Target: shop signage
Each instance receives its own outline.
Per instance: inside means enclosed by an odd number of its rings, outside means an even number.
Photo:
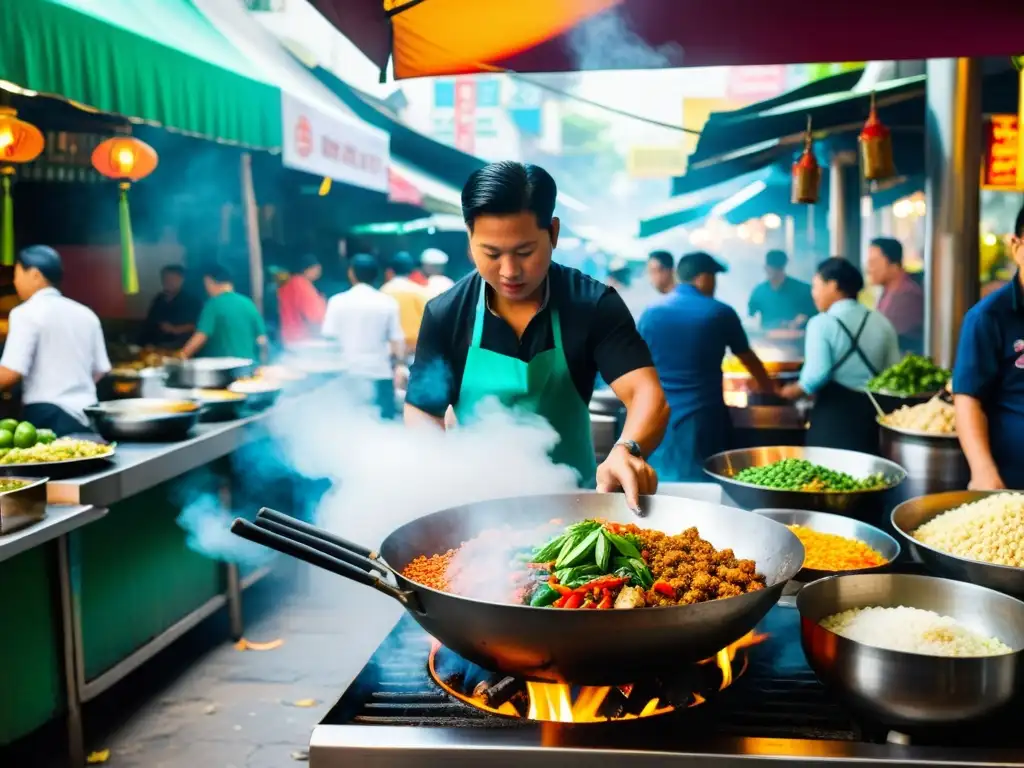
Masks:
[[[475,151],[477,96],[477,83],[473,77],[465,76],[455,78],[454,125],[455,148],[472,155]]]
[[[726,99],[747,104],[762,101],[779,95],[786,90],[787,70],[786,65],[753,66],[730,67],[726,92]]]
[[[982,188],[988,190],[999,190],[1010,191],[1019,189],[1018,182],[1019,143],[1019,121],[1017,115],[1007,114],[997,114],[989,117],[984,126],[984,151],[982,167]]]
[[[340,112],[326,113],[282,92],[283,164],[288,167],[359,187],[387,193],[389,189],[389,134]]]

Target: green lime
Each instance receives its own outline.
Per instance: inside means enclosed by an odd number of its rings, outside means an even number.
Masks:
[[[17,427],[19,422],[15,419],[6,419],[0,420],[0,430],[5,430],[13,433]]]
[[[13,435],[14,448],[29,448],[36,444],[37,440],[37,430],[33,425],[27,422],[21,422],[17,427]]]
[[[13,447],[14,441],[14,436],[13,432],[3,427],[0,431],[0,448],[7,449]]]
[[[51,430],[46,428],[37,430],[36,438],[38,443],[43,444],[49,444],[55,442],[57,435]]]

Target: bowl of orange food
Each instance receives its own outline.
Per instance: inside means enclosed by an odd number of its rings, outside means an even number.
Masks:
[[[804,565],[792,580],[805,583],[836,574],[874,572],[885,568],[899,556],[901,548],[897,540],[875,526],[844,516],[820,512],[785,509],[758,509],[754,512],[787,526],[803,544],[805,553]]]

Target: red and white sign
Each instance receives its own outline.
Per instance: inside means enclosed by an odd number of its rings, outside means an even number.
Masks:
[[[455,77],[454,124],[454,142],[457,149],[470,154],[475,153],[475,139],[477,96],[475,79],[467,76]]]
[[[786,91],[787,70],[785,65],[763,65],[757,66],[729,67],[729,71],[726,96],[727,99],[748,104],[772,98]]]
[[[389,191],[388,169],[390,162],[390,134],[353,117],[339,112],[326,113],[282,92],[283,164],[288,167],[356,186],[385,193]]]
[[[1011,114],[996,114],[990,116],[986,121],[983,128],[983,139],[984,149],[982,169],[982,188],[988,190],[1015,191],[1019,189],[1018,180],[1019,144],[1020,140],[1018,116]]]
[[[424,197],[422,192],[414,183],[403,176],[393,166],[389,170],[389,190],[388,197],[391,202],[402,203],[418,206],[422,206]]]

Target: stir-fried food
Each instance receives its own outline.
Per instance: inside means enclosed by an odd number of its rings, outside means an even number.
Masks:
[[[887,559],[864,542],[838,535],[816,531],[801,525],[789,525],[790,530],[800,539],[805,551],[804,568],[826,571],[847,571],[878,567],[887,563]]]
[[[28,481],[5,479],[0,479],[0,494],[15,491],[25,487],[30,484]]]
[[[774,489],[811,492],[843,492],[885,489],[891,481],[879,472],[860,479],[846,473],[829,469],[802,459],[785,459],[767,465],[743,469],[733,477],[737,481]]]
[[[111,445],[85,440],[69,438],[59,438],[50,443],[44,443],[40,442],[28,448],[22,448],[0,449],[0,463],[5,465],[65,461],[76,459],[101,458],[112,454],[114,449]]]
[[[527,532],[504,529],[490,530],[443,554],[416,557],[403,571],[405,577],[434,589],[479,599],[565,609],[623,609],[694,604],[760,590],[767,584],[752,560],[738,559],[731,549],[717,550],[692,527],[678,535],[600,520],[585,520],[569,526],[556,535],[550,536],[550,526]],[[540,548],[527,543],[539,539],[538,532],[548,539]]]

